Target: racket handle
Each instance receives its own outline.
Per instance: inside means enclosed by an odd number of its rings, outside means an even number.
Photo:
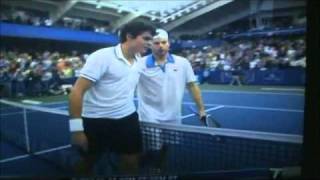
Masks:
[[[208,126],[207,119],[207,114],[206,116],[202,116],[200,119],[202,123],[206,126]]]
[[[207,115],[205,116],[200,117],[200,121],[206,126],[208,126],[207,119]],[[195,115],[199,115],[198,111],[192,106],[190,106],[192,105],[188,106],[192,113],[197,114]]]

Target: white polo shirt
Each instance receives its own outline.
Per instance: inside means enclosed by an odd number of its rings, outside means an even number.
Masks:
[[[152,55],[147,56],[138,61],[139,66],[140,74],[139,80],[137,88],[138,100],[138,110],[139,116],[141,121],[158,122],[164,122],[181,123],[181,109],[184,92],[187,83],[196,81],[196,79],[193,71],[191,65],[188,60],[182,57],[169,54],[166,62],[163,67],[157,65],[155,60]]]
[[[137,76],[137,65],[135,61],[132,66],[123,55],[120,44],[114,47],[104,48],[96,51],[89,56],[84,66],[80,72],[80,76],[94,82],[93,86],[87,90],[84,96],[83,103],[82,116],[92,118],[121,118],[129,115],[136,111],[133,99],[134,97],[134,91],[135,87],[134,80]]]

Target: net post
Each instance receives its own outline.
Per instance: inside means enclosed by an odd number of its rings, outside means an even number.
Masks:
[[[25,133],[26,147],[28,154],[30,151],[29,134],[28,130],[27,115],[26,108],[23,108],[23,114],[24,130]]]

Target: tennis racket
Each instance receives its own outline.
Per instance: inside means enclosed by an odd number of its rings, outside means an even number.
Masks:
[[[210,127],[220,128],[221,127],[220,123],[216,120],[209,114],[207,114],[207,115],[200,118],[201,122],[203,122],[205,126]],[[192,106],[190,104],[189,108],[193,113],[199,116],[199,114],[197,110]]]

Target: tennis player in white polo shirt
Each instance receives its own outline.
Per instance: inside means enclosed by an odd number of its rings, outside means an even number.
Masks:
[[[190,63],[187,59],[169,53],[170,44],[168,38],[168,33],[162,29],[157,29],[156,34],[153,38],[152,47],[152,54],[145,57],[140,61],[139,60],[140,75],[137,88],[138,102],[138,112],[141,120],[144,121],[160,123],[170,123],[181,124],[181,110],[184,93],[186,86],[191,93],[198,108],[200,116],[200,119],[206,116],[205,109],[203,104],[200,90],[196,83],[196,79]]]
[[[157,29],[151,45],[152,54],[143,58],[138,62],[139,72],[139,76],[137,88],[138,102],[138,112],[140,120],[143,121],[157,123],[181,124],[181,114],[182,102],[185,88],[187,87],[191,93],[198,108],[200,117],[198,118],[201,120],[206,117],[205,111],[201,96],[200,90],[196,83],[196,79],[190,63],[187,59],[169,53],[169,46],[168,33],[162,29]],[[162,140],[162,129],[157,129],[154,133],[156,143],[142,156],[141,161],[142,164],[147,164],[152,163],[161,171],[166,169],[165,164],[168,148],[167,144],[179,144],[181,139],[175,139],[174,141],[166,142],[166,139]]]
[[[90,174],[95,163],[106,149],[112,152],[119,153],[121,162],[119,166],[120,172],[125,173],[132,173],[137,172],[139,156],[142,150],[142,140],[138,116],[134,102],[134,90],[135,86],[133,79],[135,79],[137,72],[136,66],[139,53],[145,53],[155,33],[153,27],[140,22],[126,24],[120,31],[120,42],[117,46],[101,49],[96,51],[89,56],[69,96],[69,109],[71,118],[70,123],[70,130],[72,133],[72,144],[80,147],[85,151],[83,161],[79,162],[76,169],[81,173]]]

